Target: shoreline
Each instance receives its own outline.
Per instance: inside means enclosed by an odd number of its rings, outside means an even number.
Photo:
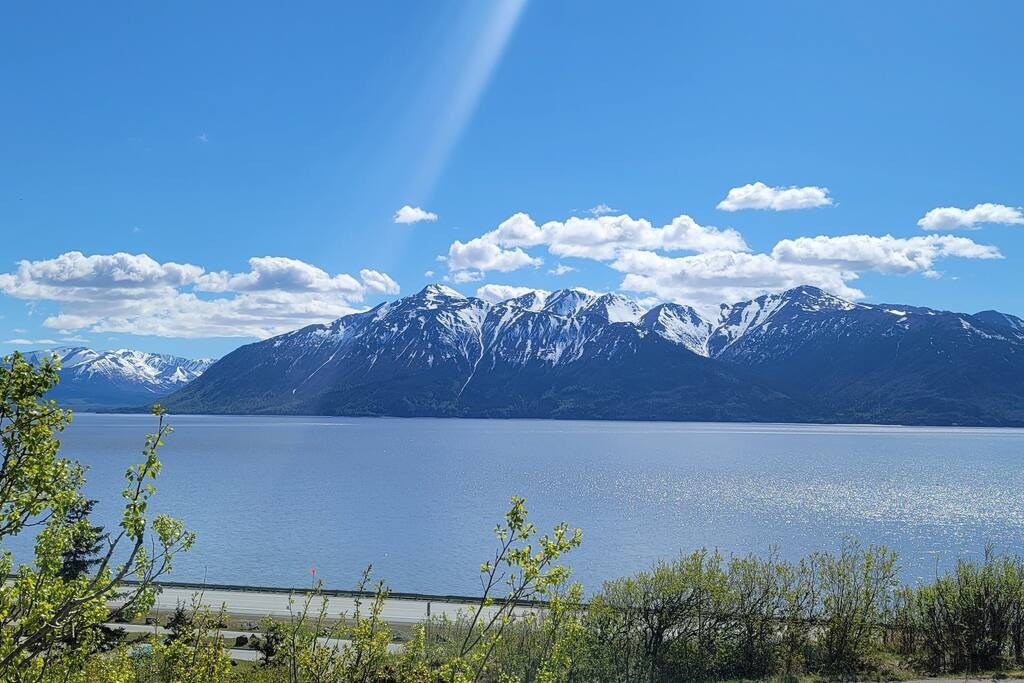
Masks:
[[[911,429],[980,431],[985,430],[1006,430],[1015,433],[1024,432],[1024,424],[995,424],[991,425],[924,423],[799,422],[722,420],[667,420],[652,419],[644,420],[591,418],[468,416],[357,415],[345,415],[290,413],[177,413],[168,409],[168,417],[205,418],[275,418],[318,419],[403,420],[482,422],[541,422],[553,424],[592,424],[596,423],[632,425],[709,425],[716,426],[797,428],[802,427],[819,428],[874,429],[898,431]],[[72,409],[73,415],[151,416],[148,410],[122,409]]]
[[[318,590],[313,585],[301,587],[274,586],[210,583],[182,581],[159,581],[154,584],[159,587],[163,593],[178,595],[184,592],[197,593],[204,592],[259,596],[306,595],[314,592],[329,598],[365,599],[374,597],[376,592],[368,590],[334,589],[322,588]],[[464,605],[478,605],[482,597],[456,594],[436,594],[413,592],[389,591],[387,599],[406,602],[437,603]],[[520,604],[529,607],[543,608],[548,605],[547,601],[533,600],[523,600]],[[135,580],[123,580],[124,585],[139,585]]]

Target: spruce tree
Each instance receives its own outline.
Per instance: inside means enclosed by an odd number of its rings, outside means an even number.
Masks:
[[[59,574],[62,579],[69,581],[87,576],[92,568],[101,562],[102,539],[103,527],[90,524],[89,517],[95,505],[95,500],[83,499],[71,506],[66,515],[67,524],[76,530],[72,544],[62,553],[62,563]]]

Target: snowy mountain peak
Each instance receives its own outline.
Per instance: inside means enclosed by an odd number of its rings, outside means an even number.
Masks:
[[[813,286],[802,286],[731,305],[721,305],[718,318],[710,321],[690,306],[672,303],[657,305],[648,312],[635,301],[618,293],[600,293],[582,288],[569,288],[551,292],[533,291],[493,304],[479,298],[468,298],[446,286],[432,283],[415,295],[380,305],[371,311],[342,318],[325,328],[311,331],[306,347],[320,346],[328,334],[334,338],[331,345],[345,345],[364,335],[401,345],[401,355],[411,362],[417,358],[440,359],[432,335],[438,333],[447,341],[458,340],[452,353],[466,359],[479,358],[482,349],[507,348],[519,363],[532,356],[556,362],[579,357],[595,325],[620,324],[635,326],[641,334],[653,333],[696,354],[714,358],[752,332],[764,333],[781,312],[786,319],[795,316],[817,316],[875,307],[852,303]],[[520,318],[519,311],[550,313],[555,318],[548,322]],[[500,340],[505,334],[514,336],[517,341]],[[408,338],[415,329],[418,340]],[[292,338],[296,332],[278,339]]]
[[[1018,317],[993,310],[987,310],[978,313],[973,316],[975,318],[1003,330],[1011,336],[1024,340],[1024,320]]]
[[[799,313],[819,314],[824,313],[850,311],[857,309],[868,309],[872,307],[853,303],[813,286],[803,285],[779,293],[762,295],[752,300],[721,307],[718,323],[709,341],[709,354],[715,355],[723,351],[739,339],[754,330],[768,325],[775,316],[780,314],[791,315]]]
[[[558,315],[572,317],[597,299],[599,295],[592,291],[582,288],[572,288],[553,291],[547,298],[543,310]]]
[[[188,359],[166,354],[157,354],[131,349],[99,351],[84,347],[61,347],[27,352],[24,357],[30,362],[38,363],[55,355],[60,363],[60,382],[53,391],[58,399],[66,397],[74,401],[84,399],[90,405],[138,405],[167,394],[197,378],[214,363],[214,359]]]
[[[777,297],[780,301],[800,306],[806,311],[827,310],[852,310],[858,307],[859,305],[831,294],[817,287],[807,285],[803,285],[783,292],[777,295],[766,295]]]
[[[516,297],[500,302],[508,306],[524,310],[537,311],[541,310],[544,306],[548,296],[546,292],[540,291],[531,291]]]
[[[610,323],[616,323],[623,322],[634,323],[638,322],[645,311],[634,301],[618,294],[610,293],[599,296],[590,303],[583,307],[582,312],[586,314],[594,314],[599,315]]]
[[[412,298],[426,300],[432,302],[439,302],[448,299],[452,299],[461,300],[467,298],[457,291],[447,286],[434,283],[426,286]]]

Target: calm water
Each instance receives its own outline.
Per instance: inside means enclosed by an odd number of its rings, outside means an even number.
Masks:
[[[786,557],[838,546],[848,536],[893,547],[901,553],[905,579],[928,575],[958,556],[978,556],[986,543],[1024,553],[1024,430],[600,422],[191,416],[172,418],[176,429],[166,447],[155,507],[184,519],[200,535],[194,550],[177,562],[174,578],[227,583],[305,585],[312,566],[331,588],[351,587],[362,567],[371,562],[396,591],[478,593],[478,566],[494,548],[490,533],[512,494],[526,496],[530,512],[542,530],[563,519],[584,529],[584,545],[569,561],[587,586],[648,566],[652,561],[706,545],[727,552],[767,551],[774,543]],[[152,417],[79,414],[64,436],[66,453],[90,465],[88,494],[103,501],[97,512],[113,525],[124,468],[136,458]]]

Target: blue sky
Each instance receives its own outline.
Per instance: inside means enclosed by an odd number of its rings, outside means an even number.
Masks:
[[[551,289],[568,286],[620,291],[643,300],[673,299],[702,306],[806,280],[854,298],[972,311],[994,308],[1022,316],[1019,276],[1024,258],[1024,154],[1021,25],[1024,7],[1018,3],[680,3],[516,2],[492,3],[198,3],[46,6],[21,3],[0,9],[0,70],[4,82],[0,118],[0,352],[62,343],[217,356],[256,338],[356,310],[443,279],[466,294],[500,295],[497,285]],[[396,224],[395,213],[406,204],[437,215],[435,220]],[[764,182],[729,211],[717,208],[729,191]]]

